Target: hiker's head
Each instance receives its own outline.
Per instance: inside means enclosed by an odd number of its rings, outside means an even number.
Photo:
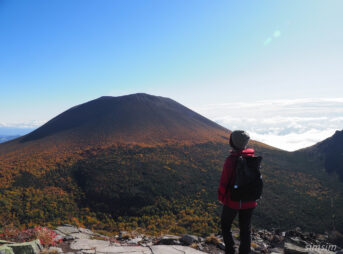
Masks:
[[[240,130],[235,130],[237,131],[233,131],[230,136],[230,144],[233,149],[238,150],[244,150],[247,146],[250,139],[250,137],[248,133],[244,131]]]

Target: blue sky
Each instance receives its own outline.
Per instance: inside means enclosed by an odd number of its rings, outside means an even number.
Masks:
[[[0,0],[0,125],[20,127],[38,126],[72,106],[105,95],[119,95],[142,92],[170,97],[194,109],[203,109],[210,105],[226,105],[230,103],[248,103],[275,100],[292,100],[322,98],[330,99],[343,97],[342,74],[343,64],[342,1],[297,1],[211,1],[207,0],[167,1],[129,1],[125,0],[97,1],[78,0],[20,1]],[[213,120],[231,116],[230,108],[220,113],[209,115]],[[235,125],[225,121],[226,128]],[[331,132],[343,126],[330,127]],[[320,107],[321,100],[317,101],[316,106]],[[248,128],[243,124],[236,128]],[[289,117],[287,111],[284,116]]]

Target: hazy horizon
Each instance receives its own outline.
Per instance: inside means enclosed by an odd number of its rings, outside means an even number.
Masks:
[[[213,121],[231,130],[240,129],[246,130],[250,134],[252,139],[256,140],[281,149],[289,151],[293,151],[313,145],[333,135],[336,130],[341,130],[340,126],[343,126],[343,98],[309,98],[305,99],[277,100],[268,100],[252,102],[242,102],[218,104],[212,104],[192,107],[188,106],[191,109],[203,115]],[[8,124],[0,123],[0,135],[24,135],[39,127],[56,116],[56,115],[44,121],[21,122]],[[58,114],[63,113],[67,108]]]

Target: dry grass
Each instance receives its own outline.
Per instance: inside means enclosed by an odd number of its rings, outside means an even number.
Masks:
[[[196,243],[192,243],[189,247],[196,249],[198,248],[198,244]]]
[[[206,237],[205,242],[208,244],[218,245],[220,242],[220,240],[213,234],[209,235],[211,236]]]

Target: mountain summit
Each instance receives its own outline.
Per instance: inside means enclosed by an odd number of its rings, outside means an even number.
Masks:
[[[60,141],[69,142],[86,143],[90,144],[107,142],[126,143],[155,144],[169,142],[181,142],[196,143],[210,141],[224,141],[228,134],[228,130],[173,100],[168,98],[140,93],[117,97],[105,96],[71,108],[52,119],[36,130],[20,139],[21,144],[22,143],[45,139],[56,139]]]

